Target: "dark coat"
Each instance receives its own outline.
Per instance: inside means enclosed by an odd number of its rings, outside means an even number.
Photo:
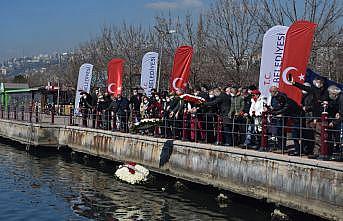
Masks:
[[[85,108],[89,109],[92,108],[92,99],[91,94],[90,96],[87,92],[86,94],[86,98],[84,98],[81,94],[79,105],[80,108]]]
[[[205,99],[207,101],[210,99],[209,94],[206,92],[201,91],[198,96]]]
[[[293,100],[287,97],[287,95],[281,92],[277,92],[279,93],[271,99],[272,111],[271,113],[274,115],[293,116],[300,116],[301,114],[301,109],[297,103]]]
[[[98,98],[96,94],[97,93],[92,93],[91,98],[92,96],[92,104],[91,104],[95,109],[97,106],[97,104]]]
[[[335,124],[338,125],[343,123],[342,120],[343,122],[343,94],[342,91],[340,95],[337,99],[337,107],[339,115],[339,118],[334,121]]]
[[[106,97],[104,97],[104,102],[103,100],[101,109],[105,111],[110,111],[114,110],[115,105],[114,104],[113,100],[108,96]]]
[[[294,86],[302,90],[306,91],[313,97],[312,108],[311,107],[312,111],[314,117],[320,117],[322,112],[323,112],[323,107],[322,102],[324,101],[328,101],[328,95],[327,88],[323,86],[322,88],[318,88],[313,86],[309,87],[304,85],[297,82],[296,83],[295,81]]]
[[[243,107],[243,112],[245,113],[249,113],[251,105],[252,101],[251,103],[252,96],[250,94],[248,95],[243,97],[243,104],[244,102]]]
[[[134,111],[138,111],[139,113],[140,109],[140,105],[142,101],[141,96],[137,95],[132,95],[130,99],[130,103],[132,106],[132,110]]]
[[[184,100],[179,97],[176,97],[175,100],[176,104],[174,108],[173,107],[172,112],[174,112],[174,117],[177,113],[178,117],[178,118],[182,118],[183,116],[185,105],[185,104]]]
[[[306,117],[313,117],[312,111],[313,105],[312,107],[313,101],[313,94],[307,93],[308,94],[303,94],[302,99],[303,115]]]
[[[278,92],[276,96],[272,96],[271,101],[271,109],[272,107],[271,113],[274,115],[282,114],[283,116],[286,112],[287,106],[287,98],[286,94],[279,92]]]
[[[340,120],[342,120],[343,108],[343,94],[341,93],[339,97],[335,100],[333,100],[329,98],[327,111],[329,116],[329,118],[335,118],[337,113],[340,115]]]
[[[121,99],[117,99],[116,102],[116,110],[115,112],[120,116],[127,116],[125,115],[129,116],[130,114],[129,104],[129,100],[127,98],[123,97]]]
[[[216,96],[214,100],[205,103],[204,106],[211,107],[217,107],[218,109],[218,114],[225,119],[229,117],[230,116],[228,116],[231,105],[231,101],[230,96],[225,93],[222,92],[219,96]]]

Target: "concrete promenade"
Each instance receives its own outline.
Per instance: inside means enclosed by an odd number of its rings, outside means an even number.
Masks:
[[[37,145],[49,147],[67,146],[76,151],[116,161],[133,161],[143,165],[154,171],[194,182],[210,185],[229,190],[233,192],[259,199],[263,199],[308,213],[332,220],[343,220],[343,164],[339,162],[322,161],[266,152],[261,152],[236,148],[157,138],[132,134],[121,133],[74,126],[54,125],[47,123],[38,124],[0,119],[0,136],[26,144]]]

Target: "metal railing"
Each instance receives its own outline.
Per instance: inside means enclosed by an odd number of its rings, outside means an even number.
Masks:
[[[309,155],[314,158],[324,159],[343,160],[343,124],[341,119],[329,118],[327,113],[323,112],[321,118],[307,117],[281,116],[274,116],[267,113],[262,113],[262,116],[252,116],[252,117],[240,115],[229,118],[220,116],[214,113],[204,113],[192,114],[185,111],[182,115],[170,117],[166,112],[161,118],[145,123],[138,123],[145,121],[140,118],[138,111],[132,114],[128,109],[127,112],[114,113],[113,111],[98,111],[94,109],[79,109],[80,114],[76,115],[71,107],[67,115],[56,114],[53,107],[50,111],[41,112],[36,106],[30,106],[12,107],[8,106],[7,108],[0,108],[0,118],[36,123],[44,123],[60,125],[70,125],[129,133],[137,133],[159,137],[187,141],[223,145],[230,147],[239,147],[247,149],[254,149],[260,151],[266,151],[284,154],[296,155],[301,157]]]

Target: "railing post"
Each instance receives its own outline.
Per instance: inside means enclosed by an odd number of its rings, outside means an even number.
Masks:
[[[55,107],[53,104],[51,112],[51,123],[54,124],[55,122]]]
[[[321,143],[320,150],[320,156],[318,156],[322,159],[326,159],[327,158],[329,154],[328,143],[328,113],[326,112],[322,112],[321,119],[321,132],[320,139]]]
[[[70,126],[73,125],[73,109],[74,108],[70,107],[69,120],[69,124]]]
[[[194,128],[194,134],[195,132],[194,136],[196,136],[194,138],[194,142],[197,142],[197,133],[198,135],[197,130],[198,124],[198,120],[197,116],[194,116],[194,125],[195,123]]]
[[[205,113],[205,143],[208,143],[208,132],[209,134],[208,129],[208,113]]]
[[[31,124],[32,120],[33,113],[32,110],[32,106],[29,106],[29,121]]]
[[[101,112],[97,111],[96,112],[96,128],[95,126],[96,129],[100,128],[100,122],[101,124],[100,119],[100,114],[99,113]]]
[[[88,114],[87,110],[89,109],[86,108],[81,108],[81,114],[82,126],[84,127],[88,127],[87,122],[88,124]]]
[[[38,117],[39,118],[38,106],[35,106],[35,122],[38,123],[39,121]]]
[[[222,144],[223,138],[223,128],[222,130],[223,126],[223,120],[221,116],[218,116],[217,123],[217,144]]]
[[[182,122],[182,140],[185,141],[187,136],[187,127],[186,129],[187,123],[187,112],[184,112]]]
[[[167,131],[167,125],[168,121],[167,123],[168,118],[166,115],[164,118],[164,123],[163,121],[164,126],[163,130],[164,132],[164,138],[168,138]]]
[[[154,129],[154,136],[157,137],[160,135],[159,133],[160,129],[159,131],[159,127],[157,124]]]
[[[7,110],[7,119],[10,119],[10,112],[11,108],[10,110],[10,105],[8,105]]]
[[[91,114],[92,124],[92,128],[96,128],[96,108],[93,107],[91,110],[92,111]]]
[[[14,118],[16,121],[17,117],[17,106],[14,106]]]
[[[124,124],[125,128],[124,127],[125,133],[127,133],[129,132],[129,127],[128,122],[129,124],[129,116],[127,111],[125,114],[125,120]]]
[[[24,115],[24,104],[21,108],[21,119],[23,122],[25,118]]]
[[[267,127],[267,114],[264,110],[262,113],[262,120],[261,125],[262,129],[261,138],[261,150],[266,150],[268,146],[268,142]]]
[[[113,131],[117,130],[116,117],[116,113],[113,113],[113,115],[112,119],[113,117],[112,122],[113,122],[112,129]]]

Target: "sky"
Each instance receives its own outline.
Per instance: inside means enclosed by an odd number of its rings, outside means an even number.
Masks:
[[[34,55],[58,52],[63,52],[75,48],[81,43],[91,39],[96,36],[104,25],[120,24],[124,21],[130,24],[141,24],[145,26],[153,25],[154,16],[164,13],[170,12],[174,15],[180,15],[187,11],[193,13],[204,10],[211,4],[212,0],[0,0],[0,62],[8,58]]]

